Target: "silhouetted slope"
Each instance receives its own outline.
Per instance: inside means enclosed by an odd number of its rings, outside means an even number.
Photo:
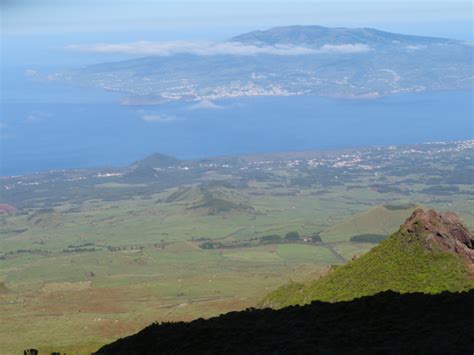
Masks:
[[[314,300],[331,301],[340,301],[373,294],[387,290],[391,290],[403,293],[410,292],[438,293],[444,291],[461,291],[474,288],[474,238],[470,232],[453,213],[438,213],[432,210],[425,211],[417,208],[398,231],[363,256],[336,269],[320,279],[304,284],[291,283],[272,292],[262,300],[261,305],[278,308],[294,304],[304,304]]]
[[[136,334],[102,347],[96,354],[228,354],[409,354],[471,354],[474,350],[474,290],[462,293],[450,293],[446,292],[436,295],[429,295],[416,293],[401,295],[390,291],[346,302],[326,303],[317,301],[305,306],[293,306],[278,310],[265,309],[261,310],[252,309],[239,312],[233,312],[206,320],[200,319],[190,322],[153,324]]]

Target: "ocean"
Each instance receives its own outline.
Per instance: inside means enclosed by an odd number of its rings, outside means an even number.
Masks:
[[[395,95],[375,100],[346,100],[315,97],[252,97],[195,103],[191,102],[177,102],[160,105],[124,106],[120,104],[123,95],[87,88],[75,88],[52,84],[34,83],[19,75],[4,78],[0,117],[1,127],[1,175],[23,174],[52,169],[104,166],[122,166],[156,152],[183,158],[196,158],[257,153],[359,147],[473,139],[473,91],[438,92]]]

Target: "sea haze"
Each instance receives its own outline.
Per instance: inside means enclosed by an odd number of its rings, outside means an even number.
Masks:
[[[266,152],[320,149],[472,139],[473,135],[473,103],[471,91],[436,92],[396,95],[374,100],[336,100],[311,96],[289,97],[256,97],[197,102],[178,102],[159,105],[141,105],[128,106],[120,104],[120,95],[97,90],[74,88],[15,79],[6,82],[8,95],[2,97],[2,125],[1,129],[2,175],[15,175],[50,169],[124,165],[155,152],[159,152],[183,158],[193,158]]]

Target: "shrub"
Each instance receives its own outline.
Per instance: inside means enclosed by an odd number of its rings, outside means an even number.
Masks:
[[[296,241],[300,239],[300,237],[299,233],[295,231],[291,231],[291,232],[286,233],[285,238],[285,240],[290,241]]]

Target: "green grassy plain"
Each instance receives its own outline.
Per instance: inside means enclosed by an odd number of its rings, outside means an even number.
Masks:
[[[260,179],[253,176],[233,177],[231,172],[206,172],[190,185],[160,189],[149,186],[150,193],[144,193],[147,183],[111,181],[84,187],[73,185],[63,190],[49,185],[51,198],[44,197],[44,191],[28,191],[10,195],[11,200],[26,207],[17,214],[0,216],[0,282],[5,284],[0,289],[0,354],[17,354],[29,347],[39,348],[44,353],[55,351],[86,354],[115,339],[135,332],[154,321],[190,320],[255,306],[263,296],[289,282],[304,282],[323,276],[332,265],[343,265],[355,255],[361,256],[376,244],[351,242],[351,237],[363,234],[390,234],[396,231],[417,205],[456,212],[472,230],[474,226],[473,184],[457,184],[459,190],[440,196],[424,189],[435,186],[423,183],[443,175],[449,160],[444,163],[431,163],[432,175],[417,172],[418,165],[409,163],[415,172],[400,173],[398,165],[381,176],[368,171],[341,173],[326,169],[316,173],[311,170],[274,169],[270,178]],[[258,238],[277,234],[283,237],[293,230],[303,236],[320,235],[322,243],[264,244]],[[245,184],[227,188],[222,182],[245,179]],[[220,248],[203,249],[203,242],[219,242]],[[201,188],[215,180],[221,185]],[[333,174],[331,182],[323,183],[327,174]],[[388,191],[372,188],[377,183]],[[94,194],[103,198],[85,198]]]

